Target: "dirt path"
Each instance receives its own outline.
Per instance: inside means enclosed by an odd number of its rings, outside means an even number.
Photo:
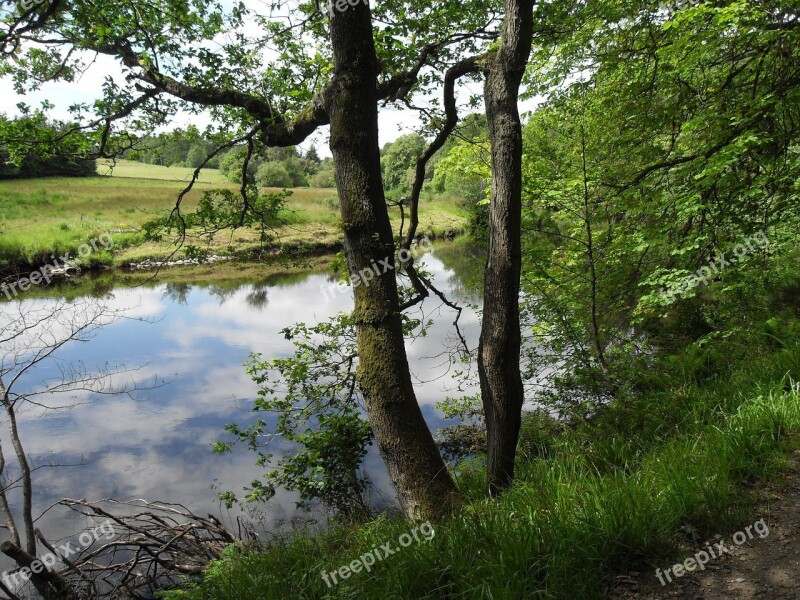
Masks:
[[[752,539],[745,532],[746,527],[754,523],[745,523],[739,528],[741,545],[733,542],[736,531],[708,540],[698,539],[693,549],[687,548],[679,555],[685,559],[711,546],[713,552],[721,541],[726,551],[716,558],[710,558],[703,570],[696,569],[679,577],[671,576],[671,582],[662,574],[663,587],[655,574],[655,569],[644,572],[632,572],[617,578],[617,584],[612,592],[612,598],[619,600],[651,600],[673,598],[689,600],[735,600],[739,599],[800,600],[800,452],[796,452],[794,466],[779,483],[759,491],[758,512],[753,522],[763,518],[763,524],[751,529]],[[662,572],[673,566],[663,560]],[[764,523],[768,528],[768,533],[761,537],[758,530],[765,532]],[[706,557],[698,555],[701,561]]]

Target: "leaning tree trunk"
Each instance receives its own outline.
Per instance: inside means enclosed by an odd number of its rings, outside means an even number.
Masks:
[[[488,58],[484,97],[491,142],[492,170],[492,194],[489,212],[489,248],[484,280],[483,320],[478,353],[478,366],[488,439],[488,484],[490,493],[495,494],[507,487],[513,479],[515,456],[521,422],[523,388],[520,370],[520,320],[518,304],[521,266],[521,178],[522,136],[518,105],[518,92],[530,52],[532,40],[533,0],[506,0],[504,21],[500,47]]]
[[[401,502],[409,517],[417,519],[435,518],[448,513],[460,497],[424,419],[414,394],[404,343],[394,265],[394,242],[382,185],[378,136],[376,87],[378,66],[372,34],[371,14],[368,6],[360,3],[340,11],[331,7],[331,35],[334,58],[333,90],[329,100],[330,139],[341,209],[348,266],[353,275],[363,271],[365,281],[372,266],[387,260],[392,267],[369,281],[354,287],[355,302],[354,317],[359,358],[357,377],[377,443]]]

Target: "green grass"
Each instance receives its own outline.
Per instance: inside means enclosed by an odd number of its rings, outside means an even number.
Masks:
[[[21,269],[46,262],[51,254],[74,253],[79,246],[106,231],[112,234],[115,245],[113,255],[100,256],[100,262],[122,263],[150,258],[165,258],[174,251],[170,238],[159,242],[144,242],[140,231],[143,224],[165,214],[173,207],[191,172],[188,168],[146,165],[129,161],[118,161],[112,176],[0,181],[0,270]],[[340,243],[342,236],[335,189],[294,188],[281,217],[282,224],[276,228],[274,245],[295,248],[334,248]],[[453,197],[422,201],[419,230],[427,235],[465,230],[468,217]],[[259,233],[254,230],[244,228],[218,235],[209,246],[210,252],[227,253],[230,245],[245,253],[260,247]],[[183,211],[192,211],[205,190],[221,187],[236,189],[235,185],[221,181],[218,171],[208,170],[182,202]],[[391,215],[395,228],[399,227],[399,212],[392,208]],[[209,242],[205,239],[188,240],[192,244],[205,247]]]
[[[189,182],[193,175],[195,169],[187,167],[151,165],[135,161],[125,160],[117,160],[113,163],[109,160],[99,160],[98,165],[98,175],[126,178],[150,179]],[[205,169],[200,172],[199,183],[224,184],[229,183],[218,169]]]
[[[517,482],[500,500],[483,497],[484,472],[478,465],[467,463],[457,470],[459,484],[471,502],[462,512],[436,525],[434,539],[413,544],[377,564],[370,573],[359,573],[329,589],[319,573],[333,571],[386,542],[394,542],[411,527],[401,520],[382,517],[357,525],[334,525],[323,533],[302,530],[255,551],[229,548],[224,559],[213,564],[200,585],[165,594],[170,600],[356,599],[547,599],[601,598],[613,577],[634,567],[650,571],[667,563],[684,535],[682,527],[706,536],[747,521],[752,507],[746,489],[751,482],[772,480],[783,466],[800,430],[800,395],[789,377],[800,378],[800,340],[795,322],[784,327],[780,341],[749,332],[705,351],[743,358],[717,370],[719,377],[695,377],[693,350],[670,358],[659,367],[660,383],[643,379],[637,393],[611,405],[596,418],[568,426],[533,416],[525,420]]]

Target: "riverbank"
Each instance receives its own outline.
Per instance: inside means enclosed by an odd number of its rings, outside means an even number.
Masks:
[[[301,279],[311,274],[325,274],[332,283],[341,279],[341,255],[331,251],[290,256],[270,256],[261,261],[223,260],[204,261],[190,260],[177,260],[166,266],[159,266],[157,262],[147,262],[132,268],[128,264],[117,268],[102,265],[92,269],[85,269],[68,277],[56,277],[46,285],[32,285],[25,293],[25,298],[57,298],[72,299],[87,296],[100,297],[119,287],[151,287],[163,284],[186,286],[213,286],[222,290],[235,290],[243,285],[255,283],[266,284],[276,281],[283,283]],[[468,236],[461,236],[453,240],[436,238],[435,251],[458,273],[465,287],[459,287],[459,293],[468,295],[473,302],[478,302],[482,283],[482,265],[485,260],[482,248],[471,243]],[[10,284],[3,288],[0,282],[0,302],[16,296],[10,292]],[[4,294],[3,289],[9,289],[9,294]]]
[[[800,320],[796,306],[784,306],[763,319],[749,313],[747,326],[737,322],[725,334],[661,355],[646,367],[632,368],[629,388],[591,419],[562,423],[532,413],[525,418],[516,481],[512,489],[496,500],[484,497],[484,472],[479,460],[462,463],[455,471],[459,485],[470,504],[458,514],[434,525],[434,536],[396,550],[366,571],[347,572],[334,583],[322,577],[382,546],[402,538],[412,528],[407,522],[384,515],[356,524],[333,523],[325,533],[300,529],[290,536],[251,549],[229,548],[224,559],[212,565],[201,582],[164,594],[167,600],[233,599],[437,598],[607,598],[621,575],[655,573],[655,567],[672,565],[687,545],[719,535],[728,536],[759,519],[758,491],[785,473],[800,438]]]
[[[121,267],[151,262],[190,260],[206,254],[236,258],[246,261],[278,256],[294,258],[335,252],[340,249],[342,236],[335,189],[294,188],[270,240],[262,241],[260,231],[244,228],[223,232],[210,239],[192,230],[179,248],[175,245],[176,239],[167,235],[157,241],[145,239],[143,225],[169,213],[186,181],[120,176],[119,173],[152,176],[183,176],[184,172],[123,169],[113,176],[0,181],[0,276],[23,275],[68,254],[74,265],[90,271],[110,267]],[[420,213],[419,234],[431,237],[452,237],[467,230],[468,216],[455,197],[423,197]],[[195,209],[204,192],[215,188],[238,189],[233,184],[222,182],[210,176],[205,180],[201,180],[182,202],[182,210],[187,212]],[[114,242],[111,248],[99,248],[84,255],[80,254],[81,246],[107,233]],[[399,209],[395,207],[389,209],[393,225],[398,230],[400,221]]]

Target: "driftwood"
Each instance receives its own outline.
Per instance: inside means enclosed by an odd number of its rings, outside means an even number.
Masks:
[[[35,576],[31,572],[30,581],[45,599],[80,599],[151,598],[156,589],[178,585],[188,577],[201,575],[209,562],[220,557],[226,546],[239,542],[238,538],[211,515],[199,517],[182,505],[162,502],[102,500],[98,502],[70,499],[63,499],[48,510],[61,506],[86,517],[96,524],[103,523],[103,536],[98,535],[98,527],[84,529],[83,534],[93,542],[86,546],[73,543],[69,554],[59,549],[64,547],[48,541],[37,531],[38,541],[52,554],[59,557],[60,569],[56,572],[45,570]],[[30,566],[35,558],[12,544],[6,543],[0,549],[22,566]],[[80,531],[72,540],[82,539]]]

